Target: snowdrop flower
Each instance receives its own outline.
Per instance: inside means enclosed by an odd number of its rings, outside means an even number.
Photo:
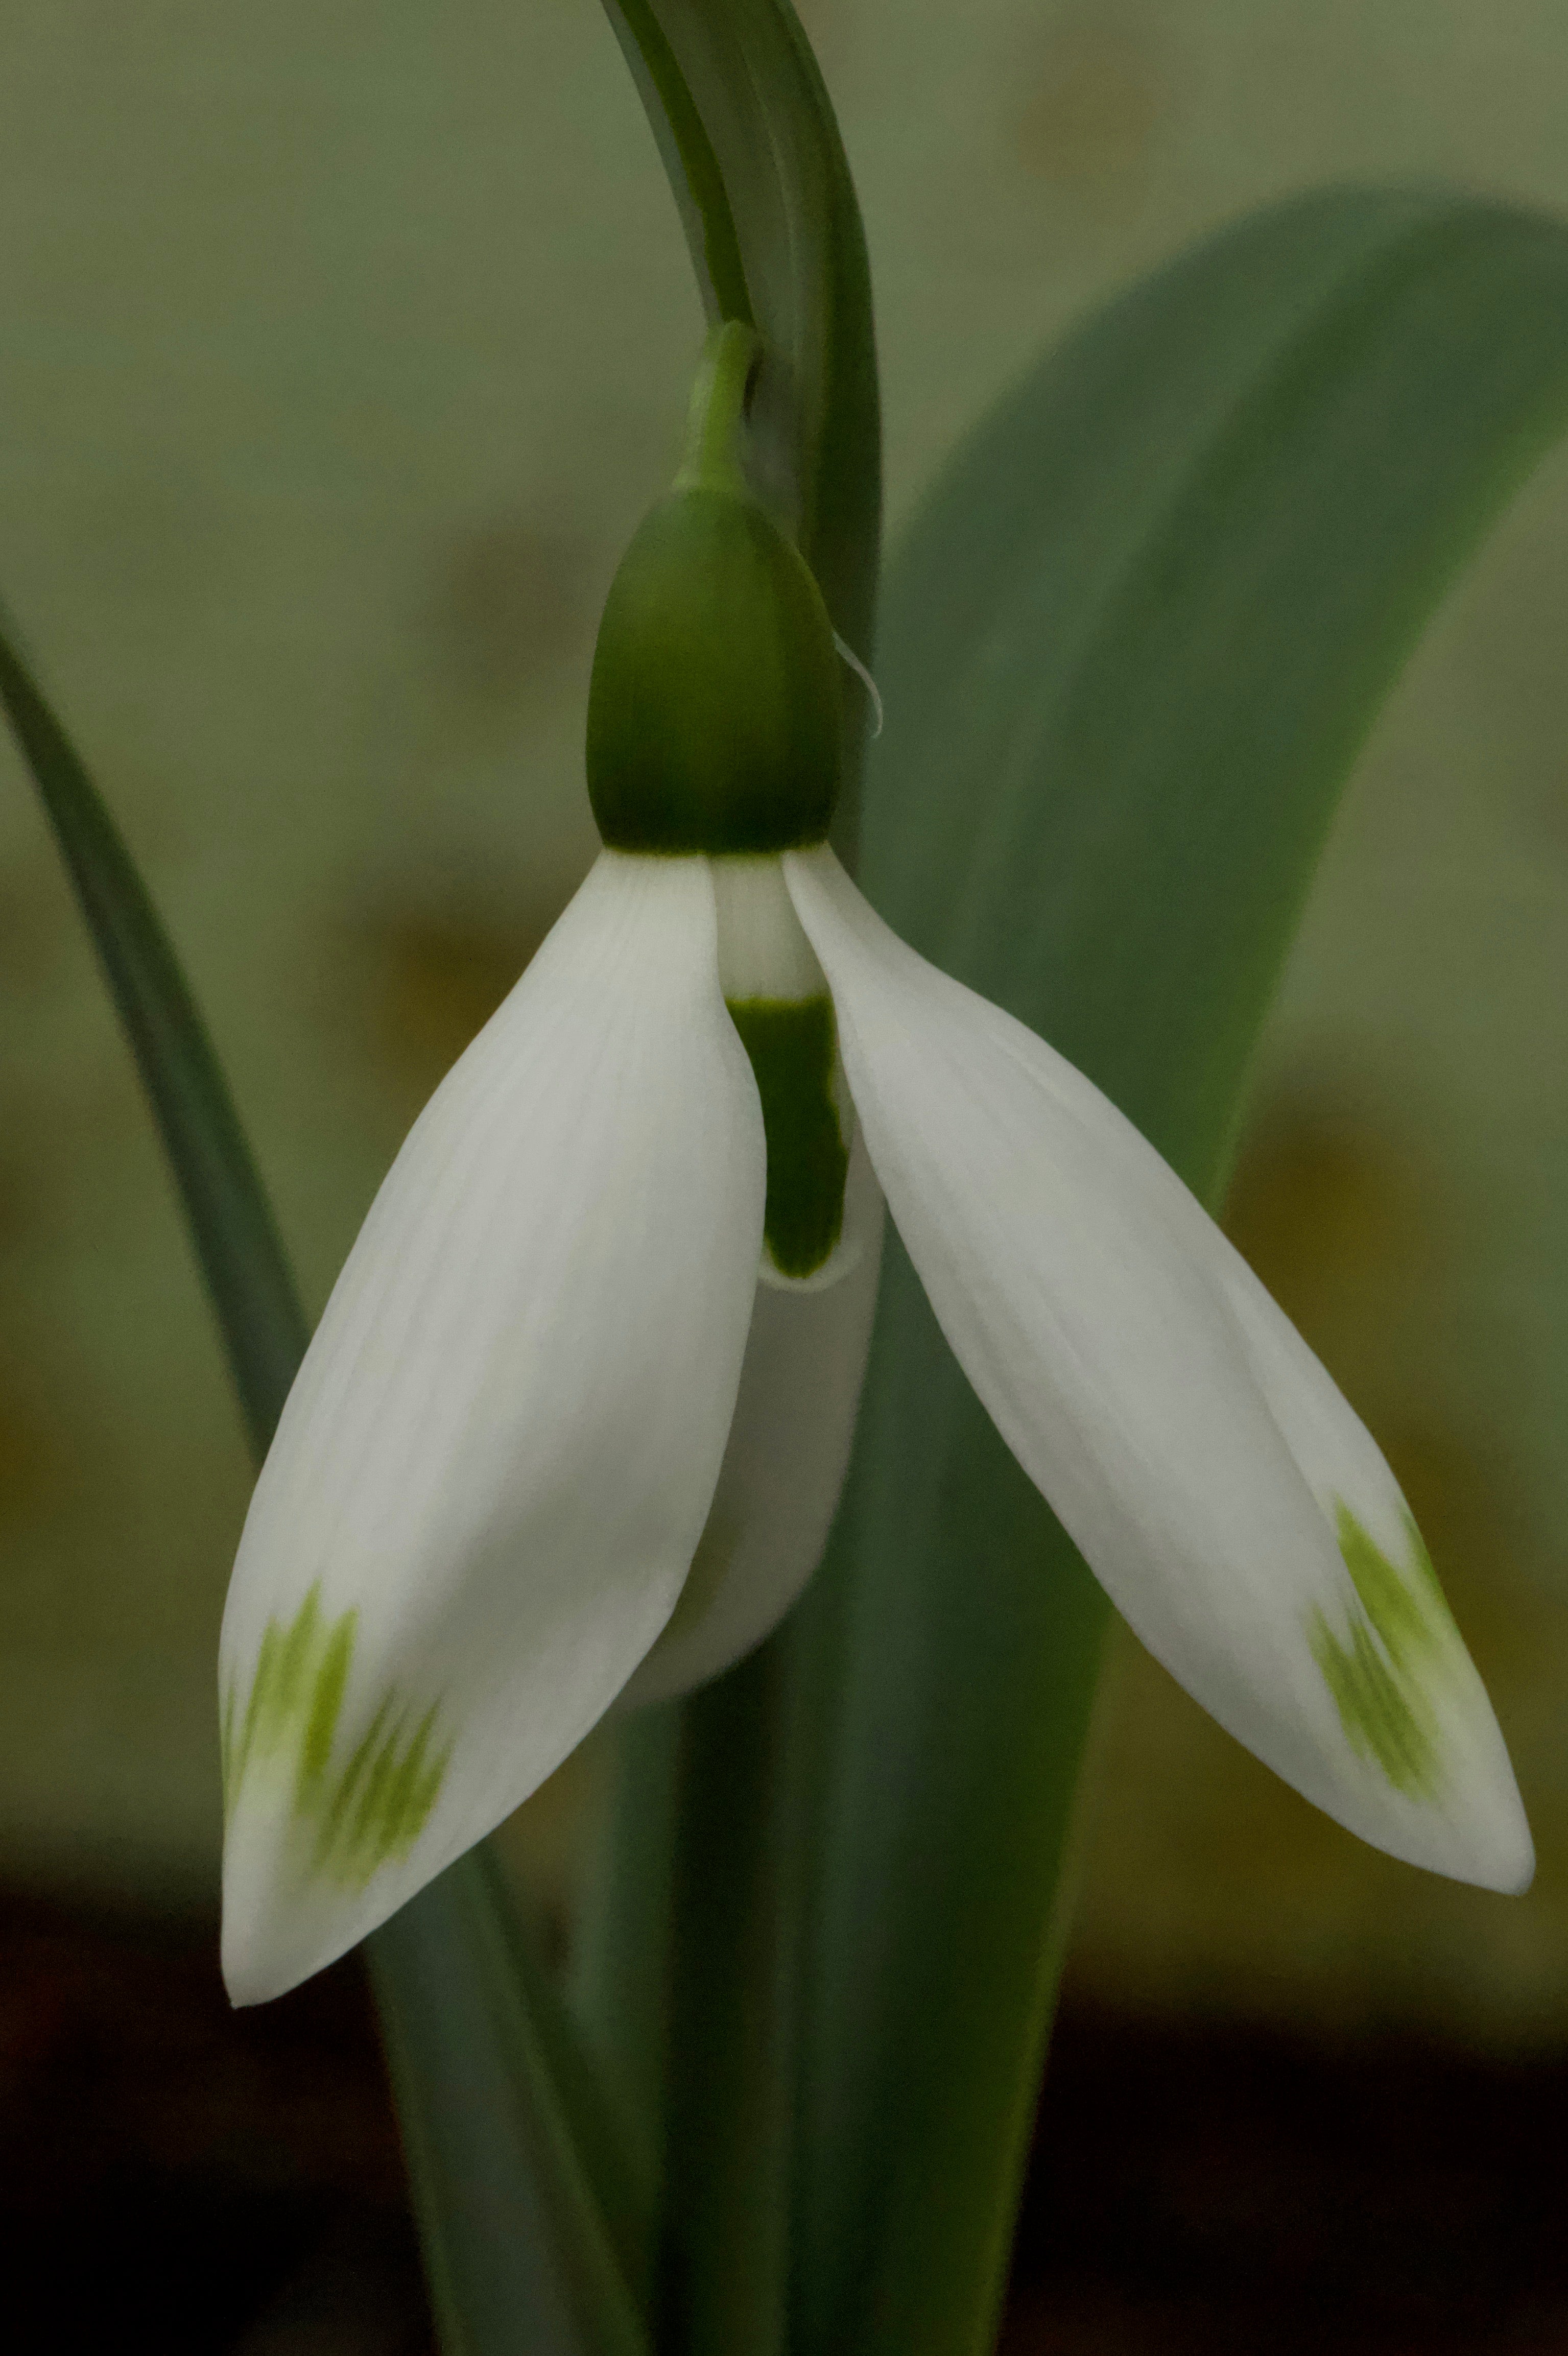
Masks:
[[[224,1617],[220,1677],[227,1813],[224,1967],[237,2002],[277,1995],[356,1942],[522,1801],[616,1701],[676,1692],[736,1660],[782,1616],[820,1555],[843,1475],[867,1343],[885,1198],[944,1333],[997,1427],[1141,1639],[1224,1726],[1324,1810],[1395,1856],[1500,1890],[1529,1881],[1531,1845],[1499,1732],[1388,1465],[1315,1358],[1197,1203],[1126,1119],[1036,1035],[918,957],[880,922],[825,845],[838,770],[838,677],[829,619],[801,560],[748,491],[736,457],[750,338],[730,327],[709,347],[685,468],[635,538],[610,594],[590,695],[587,772],[606,850],[510,998],[439,1088],[402,1149],[333,1291],[256,1487]]]

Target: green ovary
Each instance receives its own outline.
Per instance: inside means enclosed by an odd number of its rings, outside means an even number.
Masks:
[[[1411,1797],[1435,1798],[1440,1782],[1436,1719],[1427,1690],[1430,1674],[1458,1638],[1414,1522],[1407,1520],[1412,1558],[1407,1569],[1394,1564],[1342,1500],[1335,1514],[1338,1543],[1360,1607],[1342,1634],[1316,1606],[1308,1622],[1313,1652],[1336,1704],[1347,1737],[1359,1755],[1377,1764],[1394,1789]]]
[[[772,1262],[782,1275],[798,1280],[811,1275],[829,1258],[842,1230],[848,1154],[832,1091],[835,1041],[833,1010],[827,995],[797,1001],[756,998],[729,1001],[729,1011],[750,1059],[760,1096],[768,1150],[764,1242]]]
[[[293,1819],[304,1836],[309,1870],[351,1887],[364,1887],[384,1863],[406,1856],[424,1826],[444,1778],[451,1746],[435,1746],[435,1706],[417,1719],[392,1687],[384,1694],[359,1741],[342,1757],[337,1736],[355,1637],[356,1615],[352,1609],[330,1622],[322,1614],[318,1582],[288,1624],[272,1619],[263,1633],[248,1694],[242,1704],[238,1681],[231,1677],[222,1701],[221,1750],[226,1818],[248,1774],[264,1765],[293,1776]]]

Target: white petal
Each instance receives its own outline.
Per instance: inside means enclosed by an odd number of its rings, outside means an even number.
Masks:
[[[735,1664],[768,1635],[796,1601],[822,1558],[847,1467],[869,1345],[880,1261],[884,1205],[863,1141],[853,1142],[845,1192],[846,1273],[831,1287],[758,1285],[732,1430],[708,1519],[677,1612],[622,1695],[622,1706],[652,1702],[688,1689]]]
[[[1528,1829],[1490,1707],[1450,1620],[1424,1575],[1402,1498],[1375,1445],[1309,1352],[1187,1189],[1108,1099],[1024,1026],[927,964],[886,929],[825,851],[788,857],[789,888],[833,991],[844,1066],[879,1182],[945,1334],[998,1428],[1136,1633],[1217,1719],[1307,1796],[1369,1840],[1420,1865],[1503,1890],[1523,1887],[1533,1867]],[[1395,1657],[1351,1582],[1350,1559],[1392,1590]],[[1342,1554],[1336,1517],[1352,1513],[1371,1543]]]
[[[765,1178],[762,1121],[751,1070],[718,991],[714,892],[705,862],[605,854],[495,1019],[449,1075],[412,1131],[355,1244],[299,1375],[255,1493],[231,1587],[221,1648],[230,1814],[225,1860],[224,1970],[236,2002],[278,1994],[360,1937],[529,1794],[603,1712],[659,1634],[679,1594],[714,1494],[739,1380],[761,1235]]]

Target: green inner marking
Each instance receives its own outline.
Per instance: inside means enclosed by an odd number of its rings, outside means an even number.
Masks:
[[[848,1154],[832,1094],[835,1030],[832,1001],[824,993],[800,1001],[755,998],[728,1001],[729,1011],[752,1065],[761,1101],[768,1152],[764,1242],[779,1273],[795,1280],[811,1275],[827,1260],[841,1235]]]
[[[1427,1675],[1449,1647],[1459,1641],[1418,1530],[1406,1517],[1412,1561],[1402,1569],[1386,1555],[1342,1500],[1335,1513],[1337,1541],[1360,1607],[1344,1635],[1333,1628],[1321,1610],[1314,1606],[1308,1625],[1312,1650],[1336,1704],[1345,1732],[1358,1754],[1376,1763],[1395,1789],[1410,1796],[1434,1799],[1440,1783],[1435,1714],[1428,1694]]]
[[[384,1862],[407,1855],[423,1829],[439,1791],[450,1755],[450,1744],[435,1748],[436,1708],[433,1705],[411,1729],[412,1712],[392,1687],[384,1693],[352,1752],[334,1769],[333,1755],[353,1649],[357,1615],[351,1609],[331,1623],[322,1616],[317,1583],[287,1627],[273,1619],[264,1631],[248,1695],[242,1708],[237,1683],[232,1678],[222,1698],[220,1735],[226,1816],[233,1807],[247,1773],[263,1760],[293,1771],[294,1820],[310,1835],[309,1869],[350,1887],[364,1887]]]

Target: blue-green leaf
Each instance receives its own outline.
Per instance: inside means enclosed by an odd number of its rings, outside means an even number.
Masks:
[[[35,778],[169,1155],[253,1446],[264,1452],[308,1337],[308,1327],[229,1088],[183,975],[127,850],[70,743],[14,645],[0,633],[0,699]]]
[[[515,1919],[499,1870],[483,1846],[461,1858],[376,1933],[368,1948],[405,2147],[422,2219],[427,2271],[446,2356],[648,2356],[650,2345],[628,2283],[584,2148],[584,2115],[603,2128],[598,2157],[619,2171],[619,2161],[592,2081],[579,2078],[575,2041]]]
[[[1089,322],[987,420],[945,473],[892,568],[880,667],[888,719],[867,783],[862,882],[883,914],[922,951],[1028,1022],[1094,1077],[1211,1204],[1222,1189],[1251,1052],[1348,769],[1421,626],[1487,522],[1568,415],[1568,230],[1551,220],[1455,197],[1344,192],[1287,204],[1211,240]],[[850,1497],[808,1618],[832,1663],[836,1718],[824,1788],[796,2219],[796,2294],[800,2356],[953,2356],[990,2345],[1061,1947],[1058,1891],[1106,1605],[1050,1515],[1017,1471],[953,1365],[901,1252],[888,1265]]]

